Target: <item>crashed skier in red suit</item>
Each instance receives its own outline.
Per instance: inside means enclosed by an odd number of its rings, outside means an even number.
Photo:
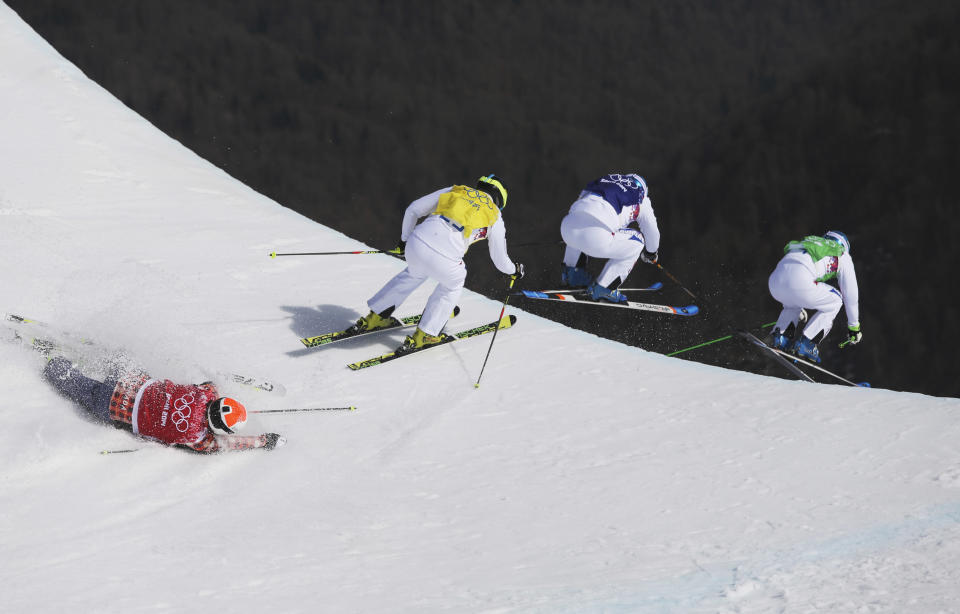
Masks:
[[[263,448],[270,450],[285,443],[285,439],[274,433],[251,436],[242,436],[233,434],[246,422],[246,408],[233,398],[220,396],[215,386],[211,383],[181,385],[169,380],[154,379],[144,373],[129,373],[115,379],[109,378],[102,382],[83,375],[78,367],[66,358],[59,356],[49,360],[43,375],[60,393],[74,401],[96,419],[130,431],[140,437],[202,453]]]

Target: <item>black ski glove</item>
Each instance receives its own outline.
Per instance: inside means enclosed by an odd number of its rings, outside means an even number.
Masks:
[[[656,264],[658,260],[658,252],[652,252],[654,253],[648,252],[645,247],[641,253],[641,259],[644,263],[651,264]]]
[[[261,435],[264,445],[262,446],[268,450],[272,450],[277,447],[284,445],[286,443],[286,439],[275,433],[268,433]]]
[[[525,274],[524,265],[519,262],[515,262],[515,273],[510,276],[514,282],[519,279],[523,278]]]
[[[847,344],[857,345],[862,339],[862,334],[861,329],[859,323],[855,326],[848,327],[848,333]]]
[[[388,251],[387,253],[403,258],[405,257],[405,248],[406,242],[401,240],[396,247]]]

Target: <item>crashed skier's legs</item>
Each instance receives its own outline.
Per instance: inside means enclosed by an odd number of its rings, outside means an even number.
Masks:
[[[110,422],[109,403],[116,384],[114,381],[101,382],[83,375],[77,366],[73,364],[66,358],[57,356],[48,362],[43,373],[44,378],[54,386],[59,393],[77,403],[95,418],[105,422]]]

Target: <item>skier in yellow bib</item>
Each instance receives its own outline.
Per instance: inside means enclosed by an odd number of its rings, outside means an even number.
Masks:
[[[415,333],[407,337],[398,352],[415,350],[442,341],[442,331],[463,290],[466,273],[463,257],[470,245],[482,239],[488,239],[490,257],[497,268],[506,275],[524,276],[523,265],[512,261],[507,253],[505,224],[501,213],[507,202],[507,191],[500,179],[492,174],[478,178],[476,187],[459,185],[443,188],[413,201],[405,210],[399,246],[392,252],[406,257],[407,268],[393,278],[367,302],[371,311],[353,326],[358,332],[384,327],[390,322],[393,311],[428,278],[438,281],[436,288],[428,300]]]

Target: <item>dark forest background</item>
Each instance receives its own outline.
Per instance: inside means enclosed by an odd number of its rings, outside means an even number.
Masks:
[[[169,135],[247,184],[286,206],[375,247],[395,246],[403,210],[411,200],[446,184],[471,183],[481,174],[497,172],[509,188],[508,244],[544,242],[546,247],[510,249],[528,267],[524,287],[557,286],[561,253],[559,223],[584,183],[606,172],[637,172],[646,177],[662,233],[661,265],[698,296],[696,302],[653,266],[637,264],[627,286],[664,281],[662,295],[638,300],[701,305],[702,315],[692,318],[526,301],[522,308],[597,334],[665,354],[776,319],[780,306],[769,296],[765,282],[789,240],[836,229],[849,233],[860,285],[863,344],[839,351],[847,321],[842,313],[821,350],[826,365],[843,375],[878,387],[960,397],[960,381],[951,356],[958,340],[958,309],[950,289],[956,281],[958,219],[955,177],[960,169],[960,3],[951,0],[697,1],[369,1],[243,0],[137,1],[5,0],[17,13],[86,74]],[[680,354],[689,360],[783,376],[740,341],[730,340]],[[506,285],[480,245],[467,254],[469,288],[501,300]],[[317,288],[317,303],[335,299],[337,288]]]

